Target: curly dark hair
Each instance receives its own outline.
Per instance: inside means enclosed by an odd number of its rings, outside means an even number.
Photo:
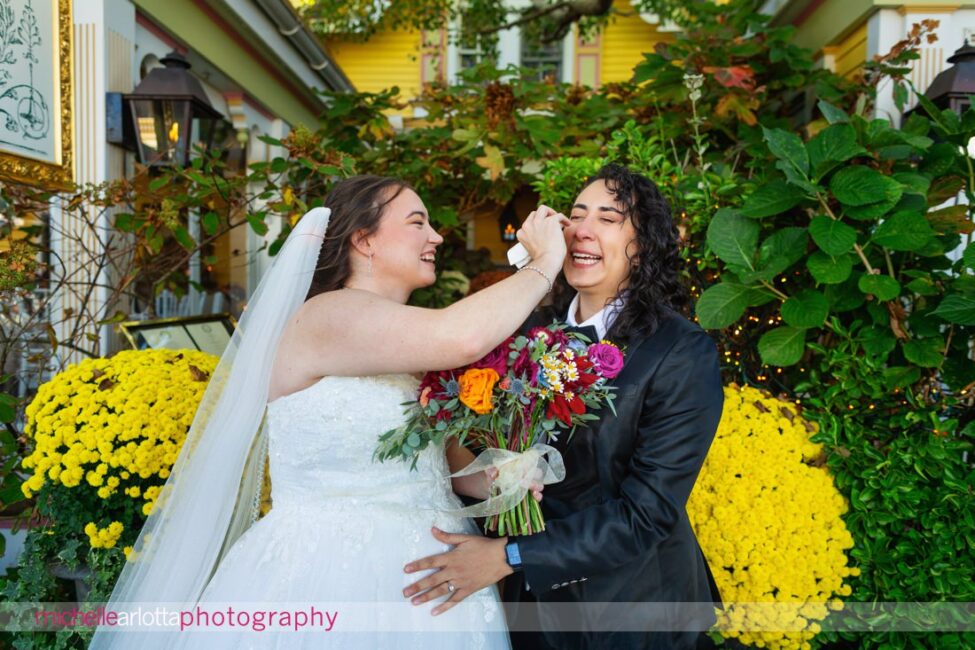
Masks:
[[[386,206],[404,190],[413,190],[410,185],[400,179],[370,175],[360,175],[341,180],[335,184],[325,198],[323,205],[331,210],[329,223],[306,301],[318,294],[342,288],[351,274],[350,241],[357,232],[364,231],[367,236],[373,234],[378,228]]]
[[[673,221],[670,206],[657,187],[650,179],[616,163],[609,163],[588,179],[582,189],[597,181],[604,181],[609,191],[622,207],[625,215],[630,218],[636,230],[636,253],[630,258],[631,268],[626,288],[627,298],[607,336],[620,340],[652,335],[670,311],[683,311],[689,301],[688,292],[679,279],[683,264],[680,254],[679,233]],[[552,304],[559,314],[564,314],[576,292],[561,273],[556,280]],[[622,284],[617,291],[618,298],[625,289]]]

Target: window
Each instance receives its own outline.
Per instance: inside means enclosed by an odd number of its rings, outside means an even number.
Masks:
[[[563,51],[562,40],[544,44],[536,42],[530,42],[523,38],[521,46],[521,64],[523,68],[529,68],[531,72],[526,73],[526,78],[538,80],[551,79],[557,83],[562,81]]]

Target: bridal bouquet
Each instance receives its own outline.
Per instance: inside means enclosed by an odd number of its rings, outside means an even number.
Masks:
[[[599,418],[592,412],[606,405],[613,411],[614,387],[608,384],[623,368],[623,353],[609,341],[591,342],[581,334],[565,331],[563,326],[556,324],[546,328],[534,328],[525,336],[510,337],[480,360],[463,368],[426,373],[420,384],[416,401],[405,403],[407,419],[403,427],[382,434],[376,456],[380,460],[394,459],[411,460],[414,468],[420,453],[429,445],[442,443],[450,437],[484,451],[471,465],[452,476],[469,475],[493,467],[499,470],[489,499],[459,512],[465,516],[487,516],[485,529],[503,534],[531,534],[545,529],[540,506],[527,492],[531,482],[540,478],[546,484],[561,481],[566,473],[559,452],[548,444],[567,430],[570,436],[577,425]]]

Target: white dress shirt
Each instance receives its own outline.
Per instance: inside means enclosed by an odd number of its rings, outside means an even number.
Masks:
[[[612,326],[625,303],[625,300],[623,296],[618,297],[605,307],[593,315],[582,323],[578,323],[576,319],[580,297],[577,293],[568,307],[568,312],[565,319],[567,324],[571,326],[591,326],[595,327],[598,335],[598,340],[604,339],[607,332]]]

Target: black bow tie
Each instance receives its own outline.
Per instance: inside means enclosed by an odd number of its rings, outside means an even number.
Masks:
[[[594,343],[599,341],[598,331],[595,326],[589,325],[585,326],[567,326],[564,331],[567,333],[571,332],[581,334],[589,339],[590,342]]]

